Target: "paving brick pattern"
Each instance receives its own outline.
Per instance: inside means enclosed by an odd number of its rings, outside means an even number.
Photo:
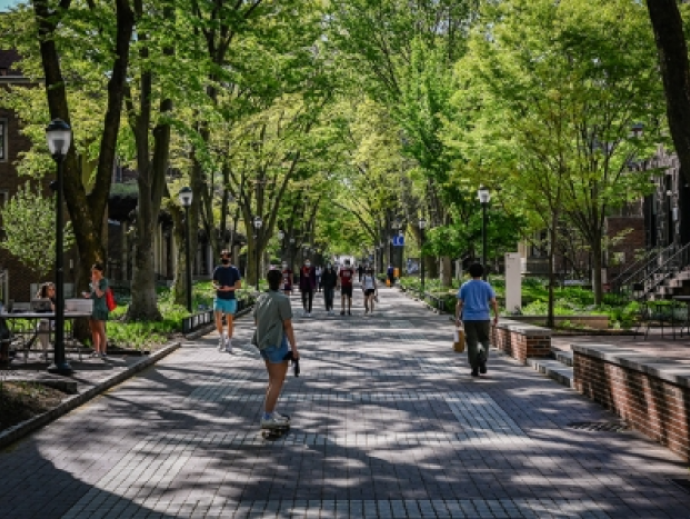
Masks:
[[[617,432],[576,429],[574,422],[615,422],[615,416],[585,398],[505,356],[493,352],[486,378],[470,378],[465,356],[452,351],[452,328],[447,317],[437,316],[395,290],[381,290],[381,311],[364,318],[359,293],[355,292],[356,311],[352,317],[328,317],[318,309],[310,319],[296,318],[295,326],[302,355],[300,378],[289,376],[279,408],[294,421],[290,433],[274,441],[261,436],[258,426],[266,380],[264,365],[248,342],[252,330],[250,318],[238,320],[233,355],[217,351],[215,334],[190,342],[146,371],[0,453],[0,518],[289,518],[615,518],[690,518],[690,494],[670,480],[688,480],[688,467],[671,452],[630,431]]]

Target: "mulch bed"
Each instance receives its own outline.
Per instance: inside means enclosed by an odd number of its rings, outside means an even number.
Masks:
[[[0,431],[7,429],[33,417],[41,414],[57,406],[68,395],[59,390],[36,383],[30,382],[19,382],[1,381],[0,386]]]

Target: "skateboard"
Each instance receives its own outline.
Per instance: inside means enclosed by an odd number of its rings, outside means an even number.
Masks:
[[[288,423],[285,425],[277,427],[261,427],[261,435],[266,439],[273,440],[278,439],[282,437],[288,433],[290,429],[290,424],[288,420]],[[290,416],[284,415],[285,416],[290,420]]]

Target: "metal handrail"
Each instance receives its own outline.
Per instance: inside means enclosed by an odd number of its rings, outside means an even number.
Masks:
[[[631,279],[632,283],[642,285],[643,289],[643,293],[640,298],[644,298],[644,294],[651,292],[665,282],[669,277],[669,273],[675,270],[679,270],[684,266],[690,264],[690,242],[676,251],[669,257],[660,264],[647,270],[645,277],[636,281]],[[662,277],[659,279],[655,279],[660,273]],[[663,252],[668,252],[668,248]]]
[[[665,250],[657,246],[656,248],[646,251],[642,258],[637,259],[629,265],[614,278],[611,282],[611,286],[614,291],[618,291],[621,288],[629,284],[629,280],[636,276],[638,272],[645,270],[651,262],[655,261]],[[670,247],[675,247],[675,245],[671,245]]]

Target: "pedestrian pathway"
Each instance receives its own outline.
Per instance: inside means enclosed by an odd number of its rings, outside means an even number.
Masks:
[[[596,424],[616,424],[616,417],[574,392],[504,356],[493,353],[486,378],[470,378],[466,358],[452,351],[452,327],[447,316],[436,315],[392,288],[380,290],[381,303],[374,316],[364,317],[360,291],[356,289],[353,316],[326,317],[318,294],[312,318],[295,318],[295,328],[302,356],[300,378],[289,375],[278,410],[292,416],[292,431],[276,442],[263,439],[258,426],[267,376],[257,351],[248,344],[253,325],[248,317],[237,321],[233,356],[218,351],[216,333],[188,343],[141,374],[0,453],[0,518],[228,518],[232,517],[373,518],[457,518],[612,517],[675,518],[690,517],[690,493],[681,487],[688,479],[688,466],[672,453],[628,430],[596,430]],[[336,293],[337,314],[341,304]]]

